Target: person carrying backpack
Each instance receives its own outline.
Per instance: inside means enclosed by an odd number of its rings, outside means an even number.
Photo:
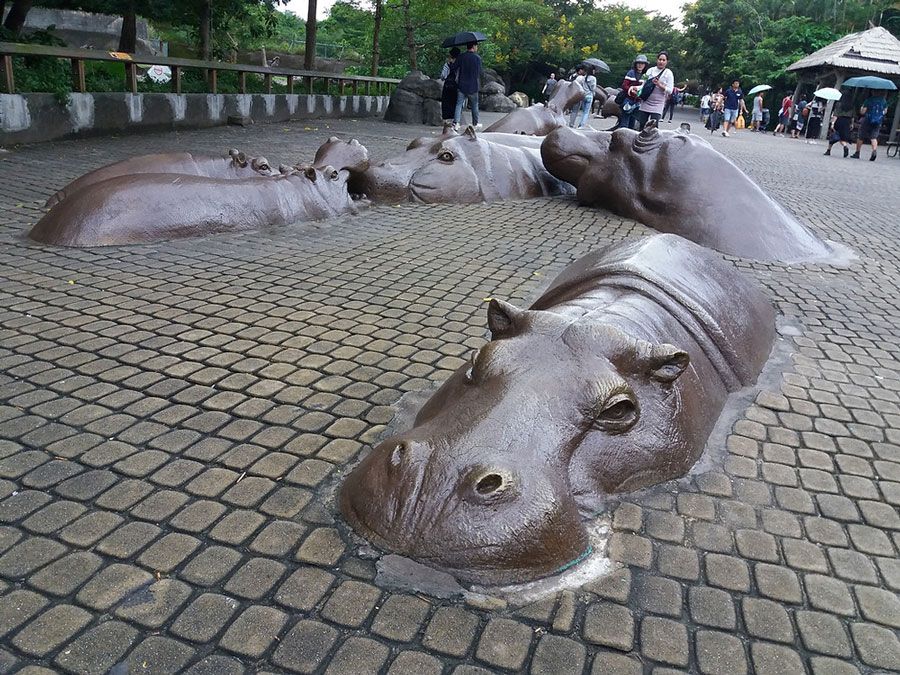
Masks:
[[[860,159],[860,152],[864,142],[869,141],[872,148],[872,153],[869,159],[874,162],[877,156],[878,138],[887,107],[887,101],[883,94],[873,90],[871,96],[865,100],[860,109],[862,117],[857,143],[856,152],[850,157]]]
[[[582,87],[585,93],[584,98],[579,105],[574,108],[571,113],[569,127],[583,128],[589,115],[593,101],[596,84],[596,79],[593,67],[586,64],[580,64],[577,69],[578,74],[574,82]]]

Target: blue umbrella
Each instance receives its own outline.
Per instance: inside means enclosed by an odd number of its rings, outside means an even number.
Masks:
[[[891,81],[887,79],[874,76],[861,76],[848,79],[840,86],[863,88],[889,90],[897,90],[897,86]]]

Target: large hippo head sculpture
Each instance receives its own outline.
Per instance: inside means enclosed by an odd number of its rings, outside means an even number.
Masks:
[[[541,151],[545,166],[550,173],[577,186],[577,199],[583,205],[601,207],[638,221],[659,231],[675,233],[700,244],[731,255],[766,261],[794,262],[822,259],[832,254],[830,248],[763,191],[733,163],[698,136],[649,127],[640,133],[627,129],[605,132],[579,133],[567,128],[556,129],[546,137]]]
[[[569,110],[582,101],[584,97],[584,89],[573,82],[563,81],[556,86],[550,99],[546,105],[539,103],[523,108],[518,108],[486,128],[484,132],[490,132],[544,136],[557,127],[566,125],[565,111]]]
[[[460,135],[446,133],[440,136],[419,138],[411,142],[404,154],[370,166],[364,172],[353,174],[349,190],[367,195],[373,202],[390,204],[408,201],[420,203],[474,203],[506,199],[519,199],[572,193],[573,188],[552,176],[544,169],[540,155],[541,138],[510,134],[477,134],[471,127]]]
[[[143,243],[223,232],[233,232],[321,219],[356,211],[358,203],[351,198],[347,189],[348,172],[326,167],[320,170],[310,167],[282,175],[236,179],[216,178],[178,174],[135,174],[115,177],[84,187],[53,207],[29,232],[30,239],[53,245],[87,247]]]
[[[340,510],[353,528],[376,544],[454,573],[461,579],[485,583],[518,583],[551,574],[583,558],[590,545],[581,514],[595,513],[607,495],[637,489],[683,475],[699,457],[729,392],[753,382],[768,356],[774,336],[774,311],[759,289],[716,254],[674,235],[656,235],[611,247],[574,262],[527,311],[493,299],[487,309],[491,339],[424,404],[411,430],[381,442],[345,479],[339,495]]]
[[[90,185],[116,177],[139,174],[163,173],[202,176],[212,178],[234,179],[261,176],[270,176],[276,174],[265,157],[252,157],[232,148],[226,157],[203,156],[185,152],[181,153],[163,153],[137,156],[105,166],[85,174],[71,182],[48,199],[45,206],[51,207]]]

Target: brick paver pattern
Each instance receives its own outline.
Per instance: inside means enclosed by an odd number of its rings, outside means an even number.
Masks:
[[[609,554],[619,565],[610,576],[522,608],[482,599],[442,600],[378,587],[372,550],[347,530],[334,507],[334,491],[345,472],[384,431],[404,393],[428,390],[447,377],[486,336],[484,299],[497,296],[525,306],[568,262],[607,243],[650,232],[637,223],[562,198],[491,204],[381,207],[341,220],[141,246],[83,250],[38,246],[23,237],[48,195],[85,171],[136,154],[172,150],[220,153],[234,146],[285,164],[308,159],[330,134],[359,138],[377,159],[398,152],[425,128],[346,120],[157,134],[39,145],[0,155],[0,672],[31,666],[76,673],[127,672],[235,673],[262,670],[308,673],[664,673],[864,673],[900,669],[900,516],[900,292],[898,288],[900,161],[881,156],[876,163],[821,156],[823,146],[747,133],[710,141],[821,235],[850,246],[859,258],[843,266],[734,263],[761,282],[781,313],[784,363],[741,413],[710,471],[612,503]]]

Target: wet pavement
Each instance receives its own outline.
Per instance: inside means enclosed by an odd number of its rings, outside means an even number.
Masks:
[[[50,194],[86,171],[132,155],[180,149],[219,154],[233,146],[277,164],[309,159],[330,134],[358,138],[376,159],[400,152],[411,138],[434,130],[374,121],[329,121],[155,134],[35,145],[0,154],[0,672],[237,673],[248,671],[473,675],[488,672],[571,673],[868,673],[900,670],[900,515],[900,292],[898,288],[900,161],[883,155],[875,162],[821,156],[825,146],[745,132],[709,140],[818,234],[850,247],[857,257],[847,264],[790,266],[734,260],[763,285],[780,312],[785,357],[712,450],[716,458],[688,479],[616,500],[610,505],[608,551],[614,570],[605,576],[520,607],[484,594],[439,598],[385,587],[372,549],[350,534],[334,508],[334,487],[370,444],[380,438],[405,393],[429,391],[485,341],[487,297],[527,304],[568,262],[607,243],[650,232],[640,224],[560,198],[490,204],[382,207],[333,221],[141,246],[83,250],[39,246],[23,238]],[[728,219],[729,194],[722,193],[722,218]]]

